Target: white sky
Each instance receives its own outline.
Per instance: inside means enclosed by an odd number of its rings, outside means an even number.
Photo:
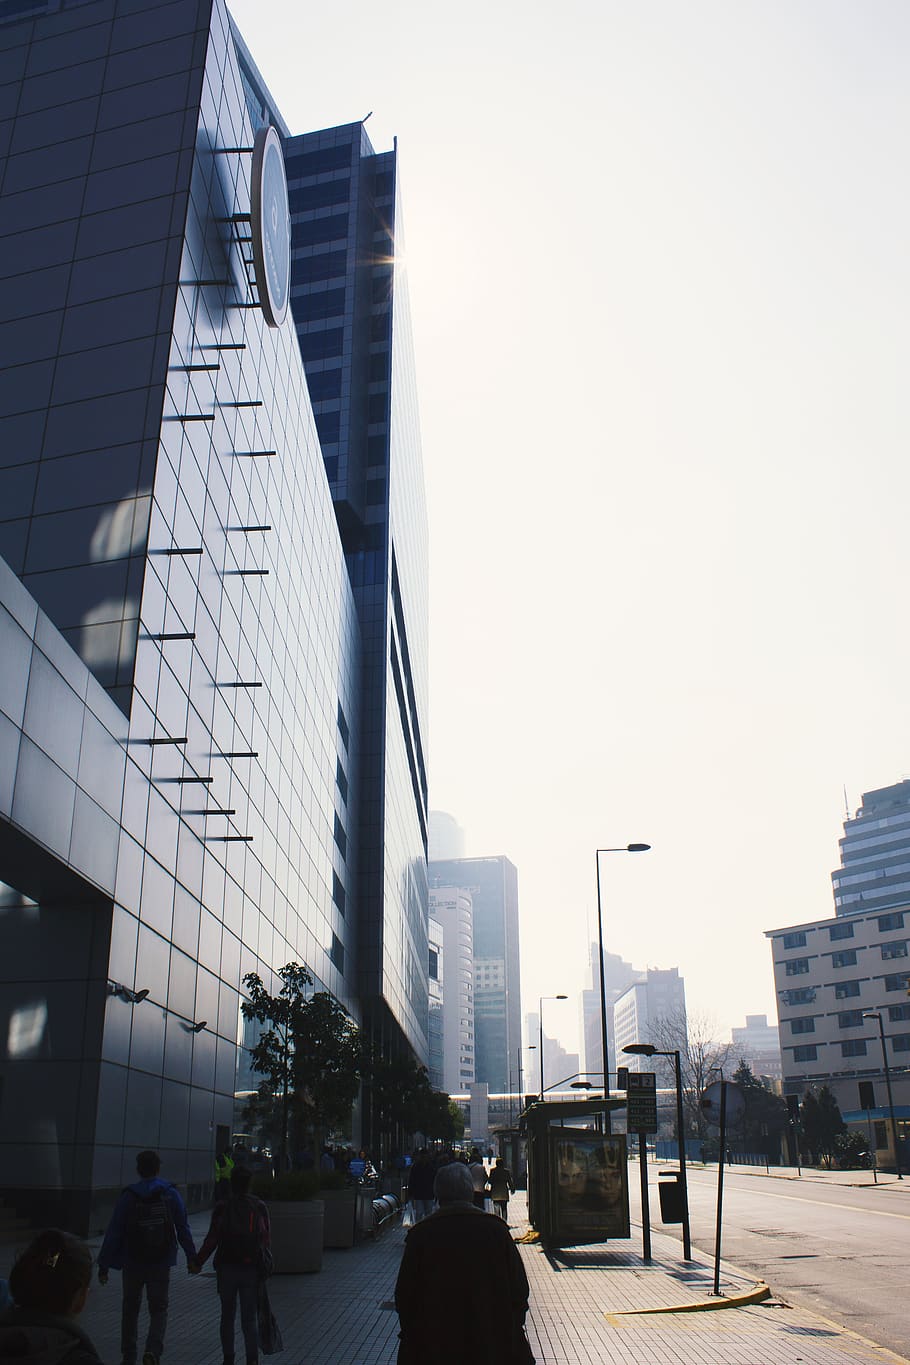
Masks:
[[[293,132],[363,118],[378,151],[399,136],[431,532],[431,806],[451,812],[466,827],[470,855],[506,853],[520,868],[524,1011],[542,994],[569,993],[570,1001],[546,1006],[546,1027],[572,1046],[595,901],[595,846],[650,841],[652,853],[602,859],[607,947],[640,965],[680,966],[690,1007],[714,1014],[723,1030],[775,1008],[769,951],[761,930],[828,915],[845,799],[908,776],[908,437],[910,9],[905,0],[602,0],[300,4],[298,0],[233,0],[232,11]]]

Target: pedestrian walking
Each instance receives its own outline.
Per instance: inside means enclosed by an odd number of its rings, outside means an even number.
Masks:
[[[515,1186],[511,1171],[505,1164],[502,1157],[496,1159],[495,1164],[489,1176],[489,1183],[490,1197],[494,1206],[494,1210],[502,1220],[507,1221],[507,1212],[509,1193],[515,1191]]]
[[[58,1361],[70,1365],[102,1365],[92,1342],[76,1321],[85,1305],[92,1277],[92,1253],[85,1243],[65,1232],[50,1228],[40,1233],[14,1263],[8,1284],[14,1303],[0,1315],[0,1361],[26,1365],[54,1365]]]
[[[118,1199],[98,1257],[98,1276],[100,1285],[107,1285],[109,1269],[120,1269],[122,1278],[121,1365],[135,1365],[137,1356],[138,1322],[143,1290],[146,1294],[149,1322],[142,1365],[158,1365],[163,1354],[168,1310],[170,1270],[176,1265],[178,1242],[184,1251],[191,1274],[196,1252],[183,1201],[175,1186],[160,1177],[160,1158],[156,1152],[148,1150],[137,1155],[136,1166],[139,1180],[125,1189]]]
[[[412,1208],[413,1223],[418,1222],[432,1213],[434,1206],[434,1188],[435,1170],[426,1149],[419,1149],[409,1172],[408,1191],[408,1201]]]
[[[233,1365],[235,1357],[235,1320],[238,1301],[246,1365],[259,1365],[259,1333],[258,1316],[259,1288],[268,1270],[270,1234],[268,1211],[264,1202],[250,1194],[251,1172],[242,1166],[235,1166],[231,1178],[231,1191],[228,1199],[219,1203],[213,1211],[209,1230],[196,1258],[195,1269],[199,1271],[213,1252],[217,1279],[217,1289],[221,1302],[220,1335],[224,1365]]]
[[[487,1174],[485,1165],[479,1151],[475,1148],[472,1152],[468,1169],[471,1175],[473,1184],[473,1202],[476,1207],[483,1211],[485,1207],[487,1192]]]
[[[531,1365],[534,1359],[524,1328],[529,1296],[528,1280],[517,1248],[503,1220],[479,1211],[473,1203],[474,1187],[470,1171],[460,1162],[441,1167],[436,1176],[435,1193],[439,1208],[408,1231],[395,1292],[395,1302],[400,1321],[398,1365]]]

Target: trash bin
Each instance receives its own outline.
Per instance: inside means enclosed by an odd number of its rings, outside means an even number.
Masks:
[[[681,1224],[683,1220],[683,1190],[680,1180],[680,1175],[678,1171],[660,1172],[658,1188],[661,1215],[661,1219],[664,1224],[676,1223]]]

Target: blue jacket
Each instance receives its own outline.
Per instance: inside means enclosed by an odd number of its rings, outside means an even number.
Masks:
[[[156,1176],[150,1179],[138,1180],[122,1193],[116,1205],[98,1257],[98,1269],[103,1273],[110,1269],[139,1268],[141,1264],[131,1259],[126,1243],[127,1218],[133,1197],[129,1190],[144,1198],[156,1189],[162,1189],[170,1207],[177,1239],[184,1251],[188,1261],[196,1258],[196,1248],[188,1225],[186,1209],[178,1190],[168,1182]],[[177,1265],[177,1249],[176,1244],[166,1257],[158,1264],[158,1269]],[[140,1267],[147,1270],[150,1264],[143,1260]]]

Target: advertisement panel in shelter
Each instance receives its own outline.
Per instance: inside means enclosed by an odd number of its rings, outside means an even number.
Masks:
[[[554,1128],[549,1132],[552,1149],[551,1169],[555,1183],[555,1214],[559,1240],[566,1243],[594,1242],[630,1236],[626,1140],[625,1135],[606,1135],[582,1129]]]

